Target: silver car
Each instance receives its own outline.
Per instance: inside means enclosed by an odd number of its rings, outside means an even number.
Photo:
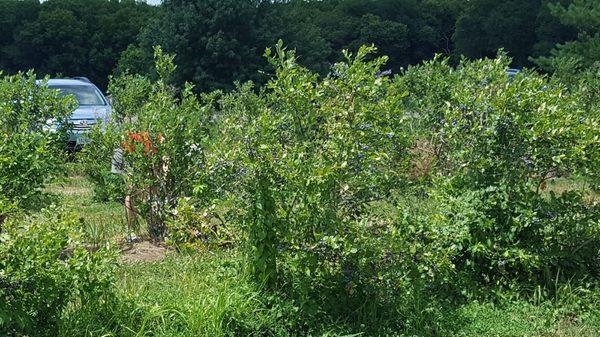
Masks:
[[[101,123],[104,125],[109,120],[111,112],[111,107],[107,99],[97,87],[86,78],[82,77],[78,77],[70,79],[50,79],[47,83],[48,87],[59,90],[61,95],[71,95],[76,99],[78,106],[69,119],[71,126],[68,136],[69,147],[79,147],[89,141],[86,135],[96,124]]]

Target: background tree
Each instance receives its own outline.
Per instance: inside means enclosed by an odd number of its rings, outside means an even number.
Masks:
[[[40,4],[36,1],[1,0],[0,5],[0,16],[3,32],[0,38],[1,68],[10,72],[35,68],[37,75],[52,74],[61,74],[65,76],[86,76],[101,87],[107,87],[108,75],[112,73],[121,52],[134,41],[140,30],[157,8],[132,0],[113,1],[109,0],[49,0]]]
[[[556,71],[559,67],[567,65],[576,71],[600,64],[600,2],[593,0],[575,0],[567,6],[559,3],[555,4],[549,4],[550,12],[564,25],[569,27],[577,32],[577,38],[563,43],[558,43],[554,49],[550,52],[550,56],[534,59],[535,63],[547,70]]]
[[[319,22],[324,12],[322,8],[316,4],[300,0],[293,0],[285,3],[262,3],[259,9],[258,35],[259,43],[263,50],[267,46],[273,45],[280,39],[285,41],[289,48],[296,49],[299,55],[298,62],[320,73],[327,73],[331,67],[330,59],[333,52],[330,41],[325,34],[323,25]]]
[[[379,55],[387,55],[389,59],[386,68],[397,74],[402,68],[428,60],[438,53],[456,58],[463,56],[468,58],[491,57],[502,47],[513,57],[512,67],[537,65],[546,71],[555,71],[558,64],[567,69],[580,69],[591,65],[598,56],[598,2],[593,0],[502,0],[323,0],[317,1],[295,0],[166,0],[158,7],[131,0],[0,0],[0,68],[9,73],[34,68],[39,75],[86,76],[105,89],[110,74],[135,73],[156,76],[153,69],[152,52],[153,45],[162,45],[167,52],[176,54],[179,67],[172,81],[178,84],[188,81],[194,82],[196,91],[233,88],[235,83],[251,80],[262,86],[273,69],[261,57],[264,50],[282,39],[287,46],[296,50],[298,63],[322,76],[329,73],[333,64],[342,57],[341,50],[355,51],[362,45],[376,44]]]
[[[258,1],[240,0],[167,0],[163,2],[160,14],[142,33],[139,39],[139,46],[146,53],[151,54],[152,45],[162,45],[166,52],[178,54],[175,62],[179,67],[173,79],[180,84],[185,81],[194,82],[199,90],[223,89],[231,88],[234,81],[246,81],[256,78],[258,59],[261,51],[257,51],[255,35],[255,23],[258,10]],[[127,69],[131,65],[123,60],[120,65],[120,69]],[[135,52],[131,49],[127,55]]]
[[[531,57],[537,57],[549,54],[552,49],[559,43],[576,39],[577,35],[576,31],[571,27],[563,24],[552,12],[552,4],[561,4],[566,5],[570,4],[573,0],[542,0],[540,9],[537,15],[535,26],[537,40],[533,47],[532,53]]]
[[[293,0],[288,2],[262,4],[263,10],[260,14],[260,35],[263,46],[271,46],[281,37],[289,47],[296,49],[299,63],[322,74],[327,73],[333,63],[341,57],[341,49],[357,50],[361,44],[376,44],[379,49],[379,54],[389,56],[388,67],[397,73],[401,67],[430,58],[437,52],[449,54],[452,49],[451,38],[458,13],[464,6],[462,2],[451,0],[444,1],[386,0],[365,1],[361,0],[344,0],[306,1]]]
[[[455,52],[471,58],[493,57],[499,48],[504,48],[513,59],[513,66],[524,66],[529,65],[528,57],[536,40],[535,23],[537,14],[540,8],[540,0],[510,0],[504,1],[484,0],[471,1],[467,9],[458,19],[456,23],[456,30],[454,34]]]
[[[0,0],[0,68],[6,71],[15,69],[16,67],[13,61],[17,59],[16,55],[17,51],[14,45],[14,34],[21,25],[26,22],[34,21],[39,10],[39,1],[35,0],[13,1],[15,0]]]

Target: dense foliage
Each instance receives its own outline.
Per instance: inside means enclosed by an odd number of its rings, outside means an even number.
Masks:
[[[581,103],[581,98],[562,85],[530,72],[523,73],[510,80],[505,71],[508,59],[501,57],[493,61],[462,62],[456,70],[444,63],[435,61],[409,70],[406,79],[408,85],[430,83],[432,78],[443,79],[444,85],[441,89],[444,102],[424,101],[423,111],[427,116],[424,132],[429,146],[436,149],[432,194],[442,202],[443,213],[434,220],[457,235],[457,268],[466,268],[468,274],[487,284],[503,284],[519,279],[521,287],[529,281],[546,283],[559,273],[593,273],[597,268],[599,225],[598,205],[584,201],[586,191],[575,189],[557,193],[551,190],[550,183],[561,177],[594,176],[598,166],[599,114],[589,114]]]
[[[154,7],[132,0],[117,1],[101,0],[50,0],[42,2],[35,0],[18,1],[14,0],[0,0],[0,69],[10,72],[25,71],[32,68],[39,75],[86,76],[101,87],[106,87],[109,75],[113,72],[121,53],[134,41],[142,26],[146,24],[155,11]]]
[[[114,261],[111,253],[105,249],[89,253],[81,237],[81,222],[72,216],[59,214],[56,209],[50,209],[41,216],[29,220],[8,221],[0,236],[0,331],[1,335],[16,336],[30,335],[43,336],[55,336],[62,313],[66,310],[95,310],[104,304],[110,294],[110,286],[114,280]]]
[[[551,4],[549,8],[552,14],[564,25],[570,28],[578,34],[567,41],[562,41],[552,49],[549,57],[542,56],[534,60],[541,67],[561,73],[562,72],[575,73],[589,68],[594,66],[598,67],[600,50],[600,2],[593,0],[575,0],[566,4]]]
[[[30,205],[32,200],[39,196],[40,190],[49,179],[60,173],[64,162],[61,138],[64,134],[57,125],[64,125],[74,106],[70,98],[58,96],[57,92],[37,84],[33,73],[25,74],[21,73],[11,76],[0,74],[0,173],[0,225],[7,213]]]
[[[335,65],[335,74],[322,81],[314,74],[296,64],[293,52],[286,53],[280,44],[274,56],[267,50],[270,62],[277,68],[277,74],[259,96],[245,89],[222,100],[224,114],[217,128],[225,132],[208,168],[218,175],[222,165],[234,169],[224,178],[226,199],[239,199],[244,213],[242,217],[254,252],[255,271],[265,282],[275,282],[276,263],[281,256],[288,255],[294,261],[291,267],[310,278],[320,274],[338,273],[353,263],[336,256],[348,244],[343,239],[350,224],[363,217],[371,202],[389,197],[391,192],[404,187],[410,133],[398,132],[404,120],[403,112],[399,103],[404,94],[389,89],[390,78],[378,74],[385,58],[369,62],[364,61],[371,49],[362,47],[355,58],[348,53],[346,62]],[[342,259],[336,263],[328,259]],[[212,190],[207,186],[201,190]]]
[[[294,56],[278,47],[276,55],[266,54],[276,69],[276,75],[258,95],[245,88],[224,98],[218,131],[224,131],[209,162],[209,174],[225,175],[223,200],[230,206],[234,199],[242,212],[238,216],[247,235],[254,270],[261,281],[273,284],[281,282],[292,296],[326,310],[344,311],[370,299],[373,306],[358,314],[382,318],[377,305],[396,306],[388,301],[439,288],[466,293],[480,290],[479,286],[525,288],[579,275],[596,275],[600,234],[598,203],[585,201],[586,190],[547,191],[549,183],[560,177],[595,174],[598,166],[599,115],[589,113],[582,107],[579,94],[530,71],[512,79],[505,73],[510,61],[503,56],[490,60],[464,61],[456,68],[449,67],[446,60],[435,60],[391,80],[381,73],[385,59],[364,60],[370,51],[367,47],[333,67],[332,74],[323,79],[296,64]],[[428,178],[411,175],[423,159],[416,144],[435,150]],[[434,212],[399,204],[399,200],[414,198],[422,203],[433,197]],[[413,83],[422,81],[432,91],[423,93]],[[378,207],[390,207],[394,211],[376,212]],[[332,298],[347,304],[331,306]],[[202,184],[200,190],[215,191]]]
[[[568,20],[558,19],[560,12],[550,9],[555,7],[554,2],[545,0],[511,1],[462,1],[366,0],[286,1],[281,2],[237,0],[229,1],[164,1],[157,19],[140,34],[137,45],[131,47],[121,60],[120,67],[151,73],[151,59],[147,57],[153,45],[160,44],[169,52],[176,53],[179,67],[177,74],[178,83],[185,81],[195,82],[200,90],[231,88],[233,80],[269,80],[256,72],[269,66],[258,57],[264,48],[271,46],[280,38],[297,51],[300,63],[312,70],[325,75],[341,56],[341,49],[357,50],[360,45],[373,43],[381,47],[380,54],[390,57],[386,67],[396,73],[408,65],[432,58],[436,52],[454,56],[463,55],[474,58],[493,57],[499,48],[505,48],[513,58],[512,67],[531,66],[530,56],[546,56],[556,44],[575,38],[576,34]]]
[[[278,291],[299,305],[300,314],[310,317],[321,314],[348,318],[348,322],[385,321],[388,329],[399,328],[433,308],[423,298],[445,301],[489,296],[489,292],[506,290],[556,289],[556,284],[597,275],[600,240],[600,207],[589,187],[597,185],[600,139],[596,97],[588,96],[598,80],[593,71],[576,79],[571,86],[529,70],[512,77],[506,72],[511,60],[502,53],[493,59],[463,60],[454,68],[446,58],[436,58],[391,77],[384,69],[388,57],[373,57],[375,47],[361,47],[356,54],[344,51],[344,61],[335,64],[325,78],[298,64],[295,52],[286,50],[281,42],[264,54],[276,72],[263,88],[255,89],[250,82],[225,95],[219,92],[197,98],[188,84],[178,97],[168,80],[175,69],[173,57],[156,48],[158,82],[127,74],[112,81],[115,103],[123,108],[113,126],[122,136],[98,138],[124,150],[126,178],[148,222],[149,233],[155,240],[165,237],[178,248],[212,250],[233,246],[247,252],[249,270],[266,289]],[[579,180],[590,182],[556,189],[554,184]]]
[[[161,44],[166,51],[177,55],[178,70],[174,73],[174,81],[180,85],[187,81],[195,84],[196,91],[234,88],[233,82],[252,80],[256,83],[265,83],[269,78],[263,74],[271,67],[261,56],[262,51],[282,39],[292,48],[296,49],[299,63],[315,72],[326,74],[340,57],[343,49],[357,50],[360,45],[373,43],[380,47],[379,53],[389,57],[386,67],[396,73],[408,65],[415,64],[441,53],[458,61],[460,54],[472,58],[493,57],[499,48],[504,48],[512,58],[512,67],[537,65],[548,71],[554,71],[561,67],[586,67],[598,60],[598,2],[594,0],[459,1],[453,0],[330,0],[321,1],[205,0],[165,0],[157,7],[130,0],[50,0],[42,2],[35,0],[0,0],[0,69],[10,72],[34,68],[38,74],[88,77],[102,88],[106,88],[108,75],[127,71],[155,75],[152,64],[152,47]],[[565,65],[565,57],[572,60]]]

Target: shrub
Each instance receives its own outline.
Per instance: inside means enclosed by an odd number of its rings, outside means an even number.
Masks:
[[[118,131],[115,123],[109,123],[101,128],[94,128],[88,135],[90,142],[81,152],[78,157],[83,173],[88,180],[93,183],[93,190],[95,199],[101,201],[122,201],[125,197],[125,184],[123,176],[112,172],[112,163],[114,152],[121,138],[121,132]]]
[[[322,80],[306,69],[296,64],[294,53],[285,51],[280,43],[274,56],[267,49],[267,56],[276,70],[276,75],[257,96],[248,86],[222,100],[223,115],[217,128],[224,133],[209,165],[209,171],[226,175],[229,182],[226,199],[239,199],[253,253],[254,266],[257,276],[264,282],[271,283],[276,280],[278,249],[292,249],[307,274],[319,273],[322,259],[308,248],[318,244],[325,236],[337,236],[348,223],[357,220],[372,201],[384,198],[393,190],[401,188],[404,181],[403,168],[407,165],[406,150],[409,134],[399,132],[402,128],[403,113],[398,104],[403,94],[390,91],[390,78],[379,75],[379,69],[386,59],[381,57],[367,63],[366,58],[375,49],[364,47],[354,57],[346,53],[346,62],[335,65],[333,74]],[[212,191],[211,186],[203,186],[199,190]]]
[[[231,246],[233,242],[234,234],[216,209],[216,204],[206,208],[197,208],[202,205],[190,198],[181,198],[178,203],[177,207],[173,210],[171,216],[167,222],[167,231],[168,233],[166,243],[174,247],[180,251],[196,251],[210,249],[216,249]]]
[[[26,74],[19,73],[11,76],[3,76],[0,72],[0,221],[6,217],[6,213],[29,205],[33,199],[39,196],[40,190],[50,178],[61,172],[62,162],[61,136],[65,133],[55,131],[56,125],[64,125],[73,107],[73,102],[70,98],[60,97],[56,92],[36,83],[35,75],[31,72]]]
[[[570,278],[577,272],[591,273],[597,255],[589,245],[598,243],[598,205],[585,203],[581,191],[574,190],[560,194],[549,194],[546,187],[554,178],[579,174],[587,175],[598,167],[598,116],[589,115],[576,94],[572,94],[563,86],[527,70],[510,81],[505,71],[510,60],[501,55],[496,60],[463,61],[457,69],[430,65],[445,82],[451,83],[448,99],[441,108],[435,109],[436,116],[428,119],[432,137],[441,148],[436,179],[431,191],[444,206],[446,213],[436,219],[440,226],[451,226],[464,235],[454,244],[462,248],[456,263],[463,275],[480,284],[511,285],[518,281],[522,284],[540,284],[559,273]],[[576,243],[583,238],[587,238],[584,245]]]
[[[223,135],[207,152],[207,177],[197,184],[196,196],[202,200],[222,200],[231,206],[222,208],[241,222],[248,241],[253,270],[259,281],[271,285],[282,284],[309,310],[338,310],[352,316],[346,309],[373,299],[373,311],[399,294],[431,294],[434,289],[444,288],[447,294],[464,293],[486,286],[540,285],[559,274],[565,278],[592,273],[596,266],[598,234],[598,205],[585,202],[580,190],[551,194],[546,187],[554,178],[593,172],[598,166],[598,121],[568,88],[528,70],[511,80],[506,72],[510,59],[503,55],[491,60],[464,61],[454,70],[446,60],[435,59],[392,80],[378,73],[386,58],[365,61],[372,49],[363,47],[355,57],[346,54],[346,62],[335,65],[330,75],[323,79],[296,64],[294,54],[283,49],[280,43],[275,54],[266,53],[276,70],[274,78],[258,94],[247,84],[221,100],[222,113],[216,122]],[[391,213],[411,210],[395,204],[395,196],[411,199],[414,185],[437,203],[433,211],[409,212],[413,219],[371,214],[378,207],[392,207]],[[414,146],[424,142],[434,155],[426,179],[413,179],[410,163],[421,158]]]
[[[250,84],[243,85],[220,101],[221,114],[217,116],[215,127],[219,134],[212,146],[207,148],[206,176],[197,184],[195,198],[205,205],[215,204],[228,222],[240,225],[249,248],[250,263],[257,281],[272,288],[281,289],[298,303],[303,314],[316,317],[325,311],[335,317],[347,317],[349,324],[388,319],[401,324],[396,312],[405,296],[420,298],[422,289],[434,287],[448,274],[451,267],[441,234],[419,220],[396,216],[394,196],[409,194],[411,183],[409,173],[413,135],[407,127],[407,117],[403,105],[407,91],[398,91],[392,80],[379,71],[386,58],[369,59],[374,48],[364,47],[355,56],[347,53],[345,62],[335,65],[331,74],[323,79],[296,64],[294,52],[285,51],[280,43],[275,53],[266,53],[277,72],[266,87],[257,93]],[[389,214],[373,214],[378,207],[393,209]],[[424,242],[417,242],[413,237],[422,237]]]
[[[81,223],[72,216],[63,214],[58,209],[49,209],[40,217],[21,220],[11,220],[6,223],[0,239],[0,333],[11,335],[56,335],[62,312],[69,306],[82,307],[100,306],[110,293],[110,288],[113,281],[114,261],[110,252],[105,249],[93,252],[88,251],[81,238]]]
[[[110,89],[113,94],[118,118],[114,127],[120,131],[120,136],[109,142],[114,150],[120,146],[124,152],[126,193],[133,195],[137,202],[138,209],[146,219],[149,233],[153,240],[162,240],[166,234],[166,221],[171,210],[176,206],[179,199],[192,194],[193,183],[201,177],[204,158],[203,145],[205,141],[208,126],[213,114],[212,96],[203,96],[201,101],[193,94],[191,85],[187,85],[184,91],[179,95],[167,82],[174,69],[173,56],[165,55],[158,46],[155,50],[156,63],[159,80],[154,83],[136,76],[126,75],[111,82]],[[149,89],[149,93],[139,91],[140,86]],[[107,145],[107,152],[102,154],[106,158],[111,147]],[[104,138],[105,142],[113,134],[109,134]]]
[[[111,77],[110,80],[109,92],[114,98],[113,102],[114,114],[112,119],[118,123],[121,123],[136,118],[140,108],[148,102],[149,98],[153,92],[153,86],[151,81],[146,77],[139,75],[126,73],[118,77]]]

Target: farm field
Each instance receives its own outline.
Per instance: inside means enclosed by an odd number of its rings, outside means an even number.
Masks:
[[[325,77],[299,64],[297,55],[280,42],[263,55],[274,70],[263,88],[248,81],[232,90],[196,93],[192,83],[179,87],[173,80],[176,56],[154,47],[155,76],[127,73],[110,78],[111,114],[87,129],[80,152],[65,151],[74,128],[69,118],[83,103],[38,81],[33,72],[0,76],[0,309],[0,335],[21,336],[597,336],[600,330],[600,96],[594,94],[600,78],[593,68],[569,81],[532,70],[509,72],[510,58],[502,51],[494,58],[453,61],[439,56],[392,76],[383,70],[388,59],[370,45],[348,52]]]
[[[600,0],[0,0],[0,337],[287,337],[476,337],[600,337]]]

